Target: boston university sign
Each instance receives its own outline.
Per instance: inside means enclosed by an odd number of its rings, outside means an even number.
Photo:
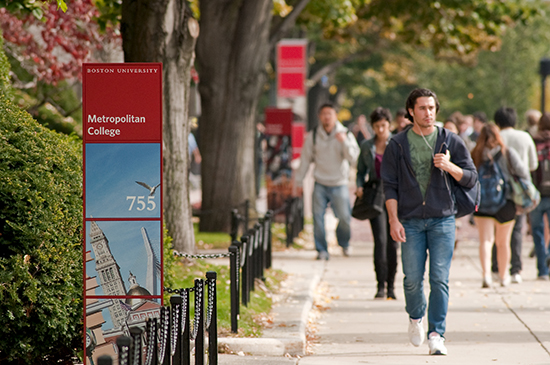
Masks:
[[[148,318],[159,316],[162,299],[163,278],[162,189],[162,63],[121,63],[117,64],[83,64],[84,231],[83,255],[85,354],[87,364],[96,364],[99,356],[108,355],[116,359],[116,340],[120,335],[128,336],[132,327],[145,328],[145,323]]]

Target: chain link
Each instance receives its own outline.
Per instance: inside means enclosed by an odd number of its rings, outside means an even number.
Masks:
[[[207,285],[208,283],[208,300],[207,317],[207,321],[206,328],[210,328],[211,321],[213,312],[214,302],[214,297],[216,286],[216,279],[209,279]]]
[[[198,292],[195,293],[195,313],[193,327],[192,339],[195,340],[198,333],[199,326],[201,315],[203,287],[204,286],[198,286]]]
[[[172,306],[172,315],[171,338],[171,345],[170,343],[171,349],[170,353],[172,357],[173,356],[175,355],[176,347],[178,338],[180,334],[178,330],[179,321],[179,317],[181,314],[182,308],[182,304],[179,304],[179,303]]]
[[[161,365],[164,362],[164,358],[166,354],[166,347],[168,339],[169,331],[170,318],[169,311],[167,307],[163,307],[161,311],[161,323],[158,330],[159,333],[160,347],[158,350],[158,361]]]
[[[129,365],[129,357],[130,347],[128,346],[121,346],[120,351],[119,357],[120,359],[119,364],[122,365]]]
[[[173,251],[174,256],[182,257],[192,259],[213,259],[229,257],[231,256],[231,253],[208,254],[198,254],[192,255],[175,251]]]
[[[152,365],[153,355],[155,350],[154,347],[153,339],[155,328],[156,326],[154,321],[149,319],[147,328],[146,345],[147,350],[146,352],[146,356],[145,365]]]
[[[132,338],[133,342],[133,364],[131,365],[142,365],[139,363],[141,359],[140,352],[142,351],[141,340],[141,334],[138,335]]]

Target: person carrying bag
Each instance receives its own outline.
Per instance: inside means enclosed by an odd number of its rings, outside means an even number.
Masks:
[[[385,200],[380,173],[383,155],[387,144],[391,136],[390,127],[392,115],[387,108],[377,107],[369,117],[375,136],[371,139],[362,142],[357,165],[357,189],[356,193],[357,197],[352,212],[352,216],[362,220],[369,219],[374,239],[374,262],[377,284],[376,299],[396,299],[394,288],[394,284],[397,267],[397,243],[391,238],[387,212],[385,206]]]

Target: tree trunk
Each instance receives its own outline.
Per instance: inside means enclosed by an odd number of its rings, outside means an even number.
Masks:
[[[230,223],[230,212],[232,208],[241,207],[246,198],[251,201],[251,206],[255,207],[254,160],[254,145],[257,104],[262,87],[266,81],[265,67],[269,53],[269,30],[271,23],[272,0],[209,0],[200,2],[201,21],[201,32],[197,45],[198,70],[201,78],[200,89],[203,113],[200,119],[200,139],[199,144],[203,158],[201,168],[202,178],[202,212],[200,226],[200,231],[228,231]]]
[[[123,41],[124,58],[126,62],[163,62],[163,170],[164,222],[173,241],[175,250],[193,254],[195,247],[191,208],[188,191],[188,136],[190,129],[188,118],[188,103],[190,84],[190,71],[193,64],[195,39],[189,32],[189,22],[194,22],[186,11],[185,2],[178,0],[124,0],[122,4],[121,30]]]

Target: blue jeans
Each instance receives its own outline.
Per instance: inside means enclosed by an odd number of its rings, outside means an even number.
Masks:
[[[428,313],[428,334],[435,332],[443,336],[445,332],[449,293],[449,288],[448,284],[450,267],[454,249],[455,235],[455,216],[421,219],[409,219],[402,222],[406,236],[406,240],[401,246],[404,277],[404,290],[406,302],[406,310],[412,320],[422,318],[425,314],[427,305],[423,287],[424,273],[429,249],[429,275],[430,289]]]
[[[549,276],[549,269],[546,264],[546,260],[548,256],[548,251],[545,245],[544,232],[544,222],[543,218],[545,214],[550,218],[550,197],[542,197],[540,203],[530,214],[531,228],[537,259],[537,264],[538,276]]]
[[[328,186],[322,185],[316,182],[314,186],[312,205],[314,229],[314,239],[317,252],[328,252],[325,230],[325,214],[329,201],[336,217],[339,221],[336,231],[336,235],[338,243],[343,249],[349,247],[349,242],[351,235],[351,229],[350,225],[351,219],[351,207],[349,197],[349,190],[347,185],[337,186]]]

